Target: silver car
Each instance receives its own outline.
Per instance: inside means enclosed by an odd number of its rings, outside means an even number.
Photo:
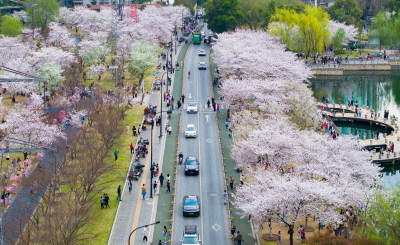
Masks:
[[[183,237],[181,241],[180,241],[182,245],[200,245],[201,243],[200,235],[199,234],[197,230],[197,226],[195,225],[186,225],[183,233]]]

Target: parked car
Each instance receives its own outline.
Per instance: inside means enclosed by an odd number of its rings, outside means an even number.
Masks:
[[[186,224],[185,229],[183,232],[183,236],[181,241],[180,239],[181,244],[184,245],[200,245],[201,243],[201,241],[199,233],[196,225],[187,225]]]
[[[198,175],[199,173],[199,163],[196,157],[187,157],[184,165],[185,175]]]
[[[198,196],[192,195],[185,195],[183,199],[183,216],[187,217],[188,216],[200,216],[200,199]]]
[[[186,128],[185,137],[187,137],[187,138],[191,137],[195,138],[197,136],[197,132],[194,124],[187,124]]]

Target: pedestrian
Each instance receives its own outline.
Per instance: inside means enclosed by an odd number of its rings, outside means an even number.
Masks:
[[[236,226],[234,226],[231,228],[231,232],[232,238],[234,238],[236,233]]]
[[[212,104],[214,112],[216,111],[216,103],[214,101]]]
[[[110,207],[109,204],[109,198],[108,194],[105,193],[104,196],[104,205],[105,209],[106,207]]]
[[[138,134],[139,136],[141,132],[141,125],[140,123],[137,130]]]
[[[131,154],[135,153],[134,152],[134,147],[132,143],[130,145]]]
[[[210,107],[210,101],[208,97],[207,104],[208,110]]]
[[[133,135],[135,138],[136,134],[136,128],[133,124],[132,129]]]
[[[244,183],[244,175],[242,174],[240,174],[240,184],[243,185]]]
[[[216,106],[217,108],[217,112],[220,113],[220,107],[218,103]]]
[[[171,135],[172,131],[172,127],[170,124],[168,127],[168,135]]]
[[[167,180],[167,191],[165,192],[170,192],[170,180]]]
[[[234,180],[232,176],[230,178],[230,186],[231,190],[233,190],[234,182]]]
[[[185,95],[183,93],[181,97],[182,104],[184,104]]]
[[[301,231],[305,230],[304,229],[302,225],[301,224],[298,228],[298,234],[297,239],[299,239],[301,235]]]
[[[148,241],[147,234],[148,230],[147,227],[144,227],[143,232],[143,241]]]
[[[118,193],[117,200],[118,200],[122,201],[121,196],[121,186],[120,184],[117,190],[117,195]]]
[[[164,177],[162,173],[160,173],[159,179],[160,185],[160,189],[163,185]]]
[[[131,193],[132,189],[132,183],[130,179],[128,182],[129,193]]]
[[[103,195],[100,199],[101,209],[105,208],[104,207],[104,199]],[[4,199],[3,197],[2,199]]]
[[[394,143],[392,141],[391,148],[391,152],[394,152]]]
[[[154,195],[156,195],[157,191],[157,181],[155,180],[153,185],[154,191]]]
[[[115,163],[117,161],[118,157],[118,155],[119,151],[115,150],[114,153],[115,159]]]
[[[280,244],[281,242],[281,231],[278,231],[278,240]]]
[[[228,194],[226,190],[224,190],[223,197],[225,206],[227,204],[228,196]]]
[[[306,239],[304,228],[301,232],[301,242],[304,243]]]
[[[167,237],[166,239],[167,233],[168,231],[166,226],[164,226],[163,231],[163,235],[164,243],[167,243]]]
[[[143,186],[141,188],[143,199],[144,200],[145,200],[146,192],[146,188],[144,183]]]
[[[159,240],[158,245],[162,245],[163,244],[161,240]]]
[[[242,243],[243,240],[244,242],[242,235],[241,236],[240,231],[238,231],[237,234],[236,238],[237,244],[237,245],[241,245]]]
[[[129,125],[127,124],[126,126],[127,134],[129,134]]]

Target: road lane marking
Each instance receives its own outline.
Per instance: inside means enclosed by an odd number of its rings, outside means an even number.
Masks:
[[[210,139],[209,137],[206,141],[209,143],[213,142],[212,141],[211,137]]]
[[[213,225],[212,228],[217,232],[221,229],[221,225],[220,227],[217,223]]]
[[[207,114],[205,115],[206,121],[208,124],[209,116],[208,114]]]

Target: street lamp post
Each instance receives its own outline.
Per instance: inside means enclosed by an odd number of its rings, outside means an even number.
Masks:
[[[129,245],[131,244],[130,240],[131,242],[131,237],[132,235],[136,230],[141,228],[150,226],[155,225],[160,223],[160,221],[155,221],[157,222],[153,223],[142,226],[135,228],[130,234],[128,240],[128,245]]]

